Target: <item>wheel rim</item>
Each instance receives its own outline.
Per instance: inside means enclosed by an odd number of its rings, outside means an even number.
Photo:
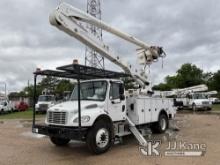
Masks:
[[[109,133],[107,129],[103,128],[101,129],[99,129],[96,135],[96,144],[99,148],[103,148],[107,146],[109,142]]]
[[[166,124],[166,119],[164,118],[163,117],[160,121],[160,125],[162,130],[165,130],[166,128],[167,122]]]

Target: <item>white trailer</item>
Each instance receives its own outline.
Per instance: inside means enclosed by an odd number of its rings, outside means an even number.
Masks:
[[[143,136],[150,127],[153,132],[164,133],[169,126],[169,121],[175,117],[176,109],[172,99],[166,98],[153,98],[148,93],[150,92],[146,85],[148,82],[145,75],[132,72],[130,67],[120,60],[118,56],[103,43],[99,41],[93,36],[82,26],[81,22],[89,23],[101,28],[139,47],[138,54],[142,64],[150,64],[155,61],[160,57],[164,57],[164,53],[161,47],[150,46],[132,36],[120,31],[93,17],[84,12],[65,3],[61,3],[57,8],[50,16],[50,20],[51,24],[68,34],[72,36],[84,44],[94,49],[106,58],[122,68],[125,73],[121,73],[110,71],[74,64],[56,68],[60,71],[39,71],[35,73],[35,89],[36,87],[36,79],[38,75],[44,75],[68,78],[73,78],[77,79],[78,84],[75,88],[69,101],[61,103],[49,108],[47,112],[47,117],[44,126],[35,124],[35,112],[33,123],[33,132],[48,135],[53,143],[58,146],[67,144],[72,139],[77,139],[85,142],[90,150],[94,153],[99,154],[107,151],[112,145],[115,140],[129,134],[133,134],[142,146],[146,146],[147,142]],[[121,77],[131,77],[139,84],[140,88],[138,89],[125,92],[123,80],[118,79]]]

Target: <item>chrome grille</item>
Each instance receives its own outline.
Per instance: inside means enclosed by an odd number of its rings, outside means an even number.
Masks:
[[[48,109],[48,104],[39,104],[39,108],[42,109],[46,109],[44,110]]]
[[[53,124],[58,124],[65,125],[66,124],[67,114],[66,112],[48,112],[47,117],[47,119],[48,123]]]
[[[203,101],[202,104],[204,105],[208,105],[210,103],[207,101]]]

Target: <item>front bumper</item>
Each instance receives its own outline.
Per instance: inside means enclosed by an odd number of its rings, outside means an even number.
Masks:
[[[70,127],[56,126],[48,125],[50,126],[44,125],[35,125],[32,129],[32,131],[33,133],[45,135],[51,137],[55,137],[67,139],[76,140],[84,141],[86,137],[88,129],[89,128],[84,128],[84,127],[80,129],[77,127]]]
[[[212,105],[196,105],[196,109],[211,109]]]
[[[48,108],[36,108],[36,110],[34,111],[39,112],[47,112]]]

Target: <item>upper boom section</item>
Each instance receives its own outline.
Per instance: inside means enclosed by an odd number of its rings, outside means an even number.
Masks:
[[[163,92],[163,95],[166,96],[180,95],[184,95],[196,92],[203,92],[208,90],[208,89],[207,85],[203,84],[199,85],[198,85],[186,88],[178,89],[174,89],[171,91],[167,91]]]
[[[101,41],[99,40],[84,27],[81,23],[87,23],[93,25],[113,34],[139,47],[138,50],[138,55],[141,62],[139,63],[146,65],[151,63],[157,61],[159,57],[163,57],[164,53],[161,47],[149,46],[145,43],[132,36],[121,31],[108,25],[102,21],[76,8],[65,3],[61,3],[50,15],[50,23],[54,26],[68,34],[72,36],[87,46],[96,51],[101,55],[109,60],[123,69],[125,73],[130,74],[136,82],[144,89],[149,84],[145,74],[132,73],[131,67],[125,62],[121,60],[117,54]]]
[[[81,10],[78,9],[70,5],[65,3],[61,3],[57,8],[50,16],[50,21],[53,25],[59,23],[54,20],[54,16],[57,13],[61,14],[74,20],[75,20],[91,24],[117,36],[139,47],[137,52],[140,63],[141,64],[150,64],[155,61],[157,61],[159,57],[164,57],[165,54],[162,48],[163,47],[151,46],[150,46],[144,42],[138,39],[131,35],[121,31],[117,29],[94,17]]]

